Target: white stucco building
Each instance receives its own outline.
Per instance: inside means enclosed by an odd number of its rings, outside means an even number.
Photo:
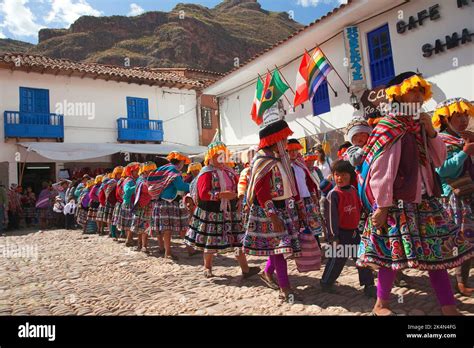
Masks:
[[[205,86],[206,80],[196,76],[204,72],[194,71],[196,77],[187,77],[184,69],[144,69],[108,66],[97,64],[79,63],[65,60],[18,54],[0,55],[0,111],[3,124],[0,128],[0,181],[5,185],[18,182],[22,178],[25,185],[32,184],[32,180],[57,179],[61,170],[66,169],[72,170],[79,167],[111,167],[117,160],[116,153],[120,151],[134,153],[165,154],[173,148],[192,153],[200,152],[198,100],[199,90]],[[30,144],[30,151],[26,151],[26,147],[20,144]]]
[[[349,0],[347,4],[341,6],[272,48],[255,57],[205,89],[204,93],[217,96],[219,100],[220,126],[223,140],[229,145],[258,144],[258,126],[251,120],[250,111],[255,92],[257,75],[265,76],[267,69],[273,70],[277,66],[294,90],[297,72],[303,52],[319,46],[347,85],[351,87],[349,93],[341,80],[334,71],[329,73],[328,82],[337,93],[337,98],[329,86],[321,86],[317,93],[319,100],[316,105],[319,114],[315,117],[310,101],[291,114],[288,101],[282,98],[284,107],[288,112],[285,117],[297,138],[329,132],[333,153],[337,144],[341,142],[342,132],[330,132],[342,128],[353,118],[355,110],[349,100],[353,91],[359,100],[365,88],[360,88],[360,83],[365,84],[368,90],[384,84],[395,75],[405,71],[418,71],[433,84],[433,99],[424,106],[429,111],[435,107],[436,103],[451,97],[463,97],[474,100],[474,3],[470,0]],[[356,36],[351,45],[353,50],[346,52],[344,34],[347,27],[355,27],[358,32],[359,44]],[[362,60],[361,71],[366,80],[349,82],[349,67],[355,73],[358,52]],[[292,102],[294,94],[287,90],[286,95]]]

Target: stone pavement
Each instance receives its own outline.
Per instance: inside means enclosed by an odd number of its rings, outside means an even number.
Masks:
[[[322,293],[319,284],[323,270],[302,274],[297,272],[294,261],[289,261],[290,278],[292,285],[298,289],[303,301],[283,305],[278,298],[278,292],[267,288],[257,276],[243,282],[240,277],[240,269],[232,254],[215,257],[214,274],[219,277],[206,280],[202,274],[202,257],[198,255],[188,258],[181,240],[175,239],[173,245],[180,260],[174,262],[155,255],[151,256],[135,252],[106,236],[84,235],[79,231],[53,230],[42,232],[30,229],[10,233],[5,237],[0,237],[0,315],[368,315],[375,301],[365,297],[358,283],[357,271],[353,262],[349,261],[336,286],[337,294]],[[406,273],[412,277],[413,288],[393,288],[393,310],[398,313],[408,315],[440,315],[439,309],[426,272],[411,270]],[[474,298],[457,296],[460,310],[467,315],[474,315]],[[249,265],[263,267],[266,259],[259,257],[249,257]],[[154,240],[150,245],[156,249]]]

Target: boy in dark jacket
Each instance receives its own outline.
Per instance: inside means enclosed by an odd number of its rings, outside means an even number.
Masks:
[[[330,292],[334,292],[333,285],[341,273],[348,258],[351,257],[355,260],[357,259],[357,248],[360,242],[360,238],[358,227],[362,209],[362,205],[355,188],[350,184],[353,180],[355,175],[354,169],[349,162],[340,160],[333,163],[332,170],[333,177],[336,185],[329,193],[327,199],[329,203],[328,242],[334,242],[329,249],[328,258],[322,278],[320,282],[323,291]],[[364,294],[369,297],[376,298],[376,289],[374,285],[374,278],[372,272],[366,268],[364,269],[358,269],[360,285],[364,287]]]

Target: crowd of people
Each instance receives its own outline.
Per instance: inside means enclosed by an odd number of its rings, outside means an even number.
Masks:
[[[14,225],[21,215],[31,223],[38,219],[41,228],[47,228],[52,222],[72,229],[77,224],[86,233],[106,234],[139,252],[150,254],[149,239],[156,238],[160,254],[167,259],[179,260],[170,243],[173,237],[183,239],[189,255],[203,254],[204,277],[212,278],[216,253],[234,253],[244,280],[257,275],[269,287],[278,291],[282,301],[293,301],[301,296],[291,286],[287,262],[293,259],[299,272],[319,270],[325,258],[325,267],[320,281],[321,289],[326,292],[337,292],[336,282],[350,257],[356,261],[360,283],[366,297],[377,298],[372,315],[394,315],[390,307],[390,295],[394,282],[406,286],[409,279],[402,270],[412,268],[427,271],[443,315],[459,315],[447,269],[456,268],[455,290],[465,296],[472,296],[474,289],[468,285],[469,272],[474,251],[473,242],[474,224],[473,220],[474,168],[471,158],[474,153],[474,133],[467,131],[470,117],[474,116],[474,107],[467,99],[455,98],[440,103],[432,116],[419,112],[416,116],[399,111],[404,104],[420,106],[431,98],[431,85],[418,74],[407,72],[397,76],[385,87],[391,110],[387,115],[368,122],[362,118],[355,118],[346,127],[347,142],[339,148],[338,159],[332,161],[320,145],[303,155],[301,143],[291,137],[292,131],[284,120],[269,120],[259,132],[260,141],[251,160],[238,170],[226,145],[219,141],[210,144],[203,163],[193,163],[184,153],[172,152],[167,156],[168,164],[158,167],[152,162],[140,163],[134,162],[93,178],[85,174],[77,185],[67,180],[51,185],[45,184],[38,198],[28,189],[22,196],[13,185],[7,196],[0,191],[0,208]],[[247,255],[268,257],[264,270],[248,265]],[[181,173],[187,167],[187,176]]]

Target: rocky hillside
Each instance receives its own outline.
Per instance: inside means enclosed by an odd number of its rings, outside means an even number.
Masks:
[[[26,42],[9,39],[0,39],[0,54],[8,52],[25,52],[34,47],[35,46],[31,44]]]
[[[226,0],[212,9],[200,5],[179,3],[171,12],[148,12],[136,17],[115,16],[107,17],[82,16],[67,29],[42,29],[39,33],[39,43],[28,51],[31,53],[45,55],[52,57],[107,64],[123,65],[129,62],[131,66],[163,67],[186,67],[224,72],[233,68],[236,57],[242,63],[257,53],[288,36],[302,26],[298,23],[289,19],[286,13],[269,12],[263,9],[257,0]]]

